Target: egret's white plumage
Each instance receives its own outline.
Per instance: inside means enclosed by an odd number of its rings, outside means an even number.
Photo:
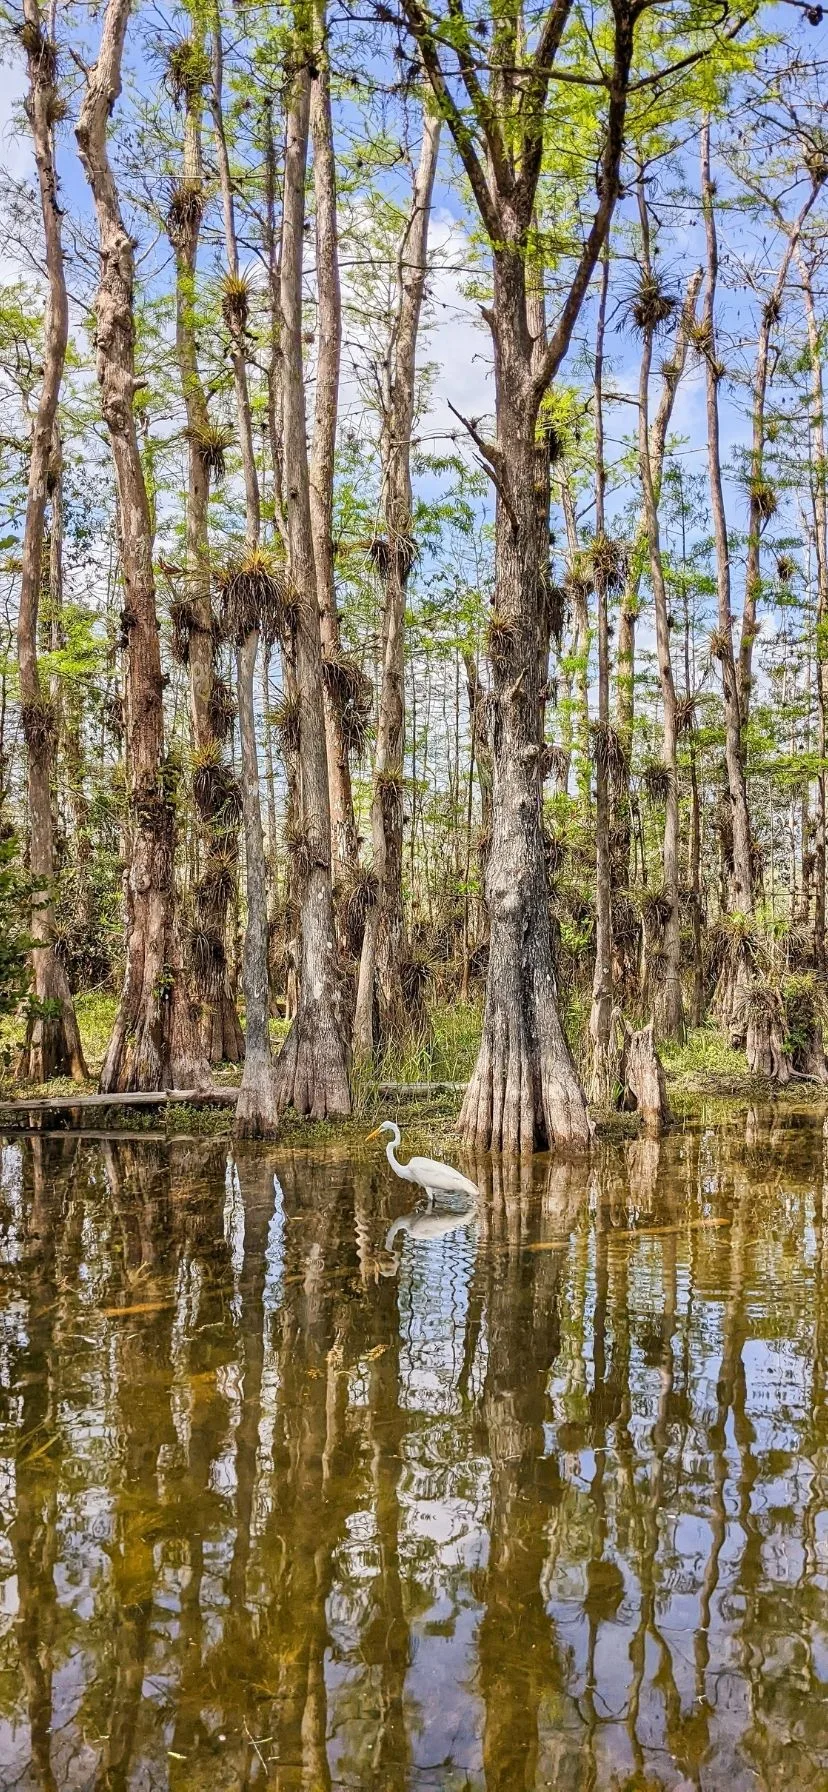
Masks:
[[[386,1154],[389,1164],[399,1178],[421,1186],[429,1195],[436,1193],[463,1193],[475,1199],[479,1198],[479,1191],[476,1185],[455,1168],[428,1157],[414,1156],[405,1164],[400,1163],[395,1154],[401,1143],[401,1135],[398,1126],[393,1121],[385,1121],[368,1136],[371,1140],[388,1130],[394,1135],[386,1146]]]

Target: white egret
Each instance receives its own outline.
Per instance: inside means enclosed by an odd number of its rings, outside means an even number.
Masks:
[[[479,1190],[475,1184],[454,1167],[427,1157],[416,1156],[411,1158],[407,1164],[400,1163],[394,1154],[402,1142],[399,1128],[393,1121],[385,1120],[368,1137],[368,1141],[379,1137],[384,1132],[389,1131],[394,1135],[386,1146],[386,1156],[391,1167],[397,1176],[422,1187],[430,1197],[435,1193],[461,1193],[479,1199]]]
[[[398,1233],[407,1231],[413,1239],[421,1241],[442,1238],[465,1226],[477,1217],[478,1210],[475,1202],[460,1210],[416,1211],[400,1216],[394,1221],[387,1234],[385,1242],[385,1252],[392,1252]]]

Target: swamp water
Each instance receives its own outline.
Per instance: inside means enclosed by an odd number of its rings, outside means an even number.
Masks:
[[[510,1179],[488,1169],[478,1218],[430,1240],[390,1226],[413,1202],[379,1154],[270,1149],[45,1138],[5,1144],[0,1183],[0,1786],[4,1792],[239,1792],[243,1788],[410,1792],[828,1787],[828,1150],[821,1113],[765,1110],[703,1116],[662,1141],[601,1146],[589,1171],[540,1159]]]

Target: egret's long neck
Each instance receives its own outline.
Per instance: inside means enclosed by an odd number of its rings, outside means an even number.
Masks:
[[[386,1147],[386,1154],[388,1162],[398,1177],[407,1180],[411,1180],[408,1167],[401,1164],[394,1154],[400,1142],[399,1133],[396,1138],[392,1139]]]

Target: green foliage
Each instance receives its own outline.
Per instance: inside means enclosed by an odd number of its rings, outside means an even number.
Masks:
[[[730,1047],[720,1032],[711,1025],[689,1030],[684,1043],[678,1044],[674,1041],[666,1041],[658,1046],[665,1069],[677,1079],[702,1075],[746,1076],[745,1054]]]
[[[8,1016],[15,1011],[28,991],[30,979],[30,952],[33,942],[31,930],[31,881],[21,868],[18,853],[18,843],[14,835],[0,840],[0,1017]]]

